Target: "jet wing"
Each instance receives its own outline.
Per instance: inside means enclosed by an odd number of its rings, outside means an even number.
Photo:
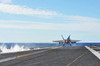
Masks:
[[[77,42],[82,40],[71,40],[72,43],[76,43]]]
[[[72,46],[91,46],[96,45],[100,45],[100,43],[93,43],[89,42],[91,43],[73,43]]]
[[[63,40],[57,40],[52,42],[58,42],[60,44],[64,43],[63,42]]]
[[[54,40],[56,41],[52,41],[55,42],[63,42],[63,40]]]

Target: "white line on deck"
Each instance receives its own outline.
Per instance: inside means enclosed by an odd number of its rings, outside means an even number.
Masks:
[[[85,46],[88,50],[92,52],[99,60],[100,58],[100,53],[87,46]]]
[[[1,58],[0,63],[8,61],[15,59],[17,58],[15,57],[12,57],[8,58],[2,59]]]
[[[0,58],[0,63],[12,60],[19,58],[20,57],[14,56],[16,57],[12,57],[1,59]],[[46,51],[47,50],[43,50],[41,51],[33,52],[36,54],[41,53]],[[27,56],[29,56],[28,54]],[[32,54],[31,53],[31,55],[32,55]],[[33,53],[33,55],[34,55],[34,54]],[[19,54],[19,56],[20,56],[20,55]],[[24,56],[23,55],[23,57],[24,57]]]
[[[14,59],[27,56],[36,54],[44,52],[48,50],[50,49],[47,49],[47,50],[43,50],[35,52],[30,53],[17,56],[13,57],[6,58],[2,59],[0,59],[0,63],[12,60],[14,60]],[[57,49],[55,48],[50,48],[53,49]],[[57,46],[57,48],[58,48],[58,47]],[[20,56],[21,57],[19,57],[19,56]]]

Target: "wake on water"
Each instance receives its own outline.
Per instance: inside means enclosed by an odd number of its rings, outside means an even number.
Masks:
[[[3,44],[3,45],[0,46],[0,54],[9,53],[19,52],[31,50],[28,48],[23,47],[25,46],[20,46],[16,44],[16,45],[10,47],[12,48],[7,48],[7,46]]]
[[[52,47],[57,47],[58,45],[57,44],[53,44],[43,43],[39,43],[35,44],[37,43],[25,44],[10,44],[4,43],[6,44],[0,44],[0,54],[8,53],[12,53],[25,51],[34,50],[46,49]]]

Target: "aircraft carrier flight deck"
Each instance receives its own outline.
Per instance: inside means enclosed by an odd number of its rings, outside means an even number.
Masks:
[[[100,66],[100,61],[98,57],[94,55],[90,50],[85,47],[78,46],[76,47],[61,47],[51,48],[39,50],[35,50],[20,52],[14,53],[4,54],[0,54],[0,66]],[[97,49],[95,50],[94,47],[89,47],[87,48],[92,48],[92,49],[96,51]]]

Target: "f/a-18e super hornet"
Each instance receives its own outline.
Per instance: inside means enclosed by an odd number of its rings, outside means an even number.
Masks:
[[[70,38],[70,34],[67,39],[64,39],[63,35],[61,35],[61,36],[63,40],[57,40],[52,42],[58,42],[59,44],[63,44],[64,47],[66,45],[64,44],[69,44],[71,47],[71,44],[75,43],[81,40],[71,40]]]

